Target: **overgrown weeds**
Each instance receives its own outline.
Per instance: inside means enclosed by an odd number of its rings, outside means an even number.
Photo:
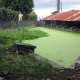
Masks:
[[[26,55],[28,54],[21,55],[17,53],[17,52],[13,54],[14,53],[9,52],[5,53],[0,53],[0,63],[1,61],[0,68],[0,76],[7,80],[21,80],[19,79],[24,80],[26,80],[28,78],[32,80],[37,80],[35,79],[40,80],[43,78],[47,78],[48,75],[49,77],[51,73],[52,75],[52,70],[51,72],[52,66],[47,62],[49,61],[45,61],[37,60],[36,57],[35,59],[33,55],[30,54]]]
[[[21,27],[23,28],[16,29],[12,30],[14,29],[10,29],[0,30],[0,37],[6,37],[14,39],[13,38],[17,41],[20,42],[23,40],[29,40],[38,38],[48,36],[48,34],[42,31],[38,30],[30,30],[27,28]]]

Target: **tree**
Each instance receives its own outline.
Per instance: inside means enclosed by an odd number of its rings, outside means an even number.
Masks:
[[[20,11],[24,13],[28,13],[27,14],[31,12],[32,12],[34,5],[33,0],[0,0],[0,5],[3,7],[11,9],[11,10]]]
[[[7,20],[12,20],[16,19],[15,16],[18,15],[18,12],[13,10],[7,9],[3,7],[1,7],[0,10],[0,20],[6,21]]]
[[[55,11],[50,14],[53,14],[58,13],[58,11]]]
[[[37,20],[37,14],[36,16],[35,12],[30,12],[32,13],[28,14],[28,20]]]

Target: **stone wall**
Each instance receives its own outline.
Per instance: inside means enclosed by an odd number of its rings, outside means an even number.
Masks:
[[[32,20],[24,20],[22,21],[0,21],[0,27],[6,29],[6,28],[10,28],[14,27],[15,28],[23,26],[29,27],[32,26],[44,26],[44,21],[40,21]]]

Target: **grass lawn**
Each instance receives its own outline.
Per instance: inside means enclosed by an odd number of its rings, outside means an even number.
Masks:
[[[35,49],[35,53],[36,53],[41,56],[55,62],[60,65],[64,67],[69,68],[80,55],[80,33],[71,32],[67,31],[53,29],[42,27],[39,27],[35,28],[32,29],[36,29],[41,30],[49,34],[50,36],[40,38],[33,40],[26,40],[22,42],[27,43],[29,43],[37,46],[36,51]]]

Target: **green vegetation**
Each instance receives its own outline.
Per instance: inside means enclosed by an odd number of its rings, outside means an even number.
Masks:
[[[30,55],[23,54],[25,55],[20,55],[16,52],[17,53],[12,53],[8,51],[5,52],[5,48],[3,53],[0,53],[0,76],[4,78],[4,79],[11,80],[24,80],[30,78],[30,79],[33,78],[33,80],[40,80],[44,78],[44,79],[48,78],[48,75],[49,77],[52,73],[52,68],[50,64],[49,65],[48,61],[41,61],[34,58],[33,55],[29,54]]]
[[[19,12],[22,12],[23,14],[24,19],[28,19],[28,13],[29,15],[32,11],[33,12],[34,3],[33,0],[10,0],[12,1],[8,0],[0,0],[0,9],[1,7],[0,12],[0,16],[1,18],[0,19],[6,18],[7,21],[9,15],[9,20],[12,16],[13,17],[14,12],[11,11]],[[3,13],[2,9],[3,10],[4,7],[4,15]],[[17,14],[16,17],[18,17]],[[2,13],[1,14],[1,12],[2,12]],[[33,16],[33,15],[32,14],[32,16]],[[15,16],[14,17],[15,19]]]
[[[13,10],[7,9],[3,7],[1,8],[0,9],[0,20],[5,21],[10,20],[14,20],[18,14],[18,12]]]
[[[0,37],[6,37],[14,39],[13,38],[17,41],[20,42],[23,40],[29,40],[38,38],[48,36],[48,34],[40,30],[30,30],[27,28],[21,27],[23,28],[16,29],[12,30],[14,29],[10,29],[0,30]]]
[[[32,9],[34,6],[33,0],[0,0],[0,4],[2,8],[3,7],[8,8],[12,10],[24,12],[28,13],[32,12],[33,9]]]
[[[28,20],[37,20],[37,15],[33,12],[30,14],[28,14]]]
[[[54,14],[59,12],[57,11],[53,11],[55,12],[51,12],[51,14]]]

